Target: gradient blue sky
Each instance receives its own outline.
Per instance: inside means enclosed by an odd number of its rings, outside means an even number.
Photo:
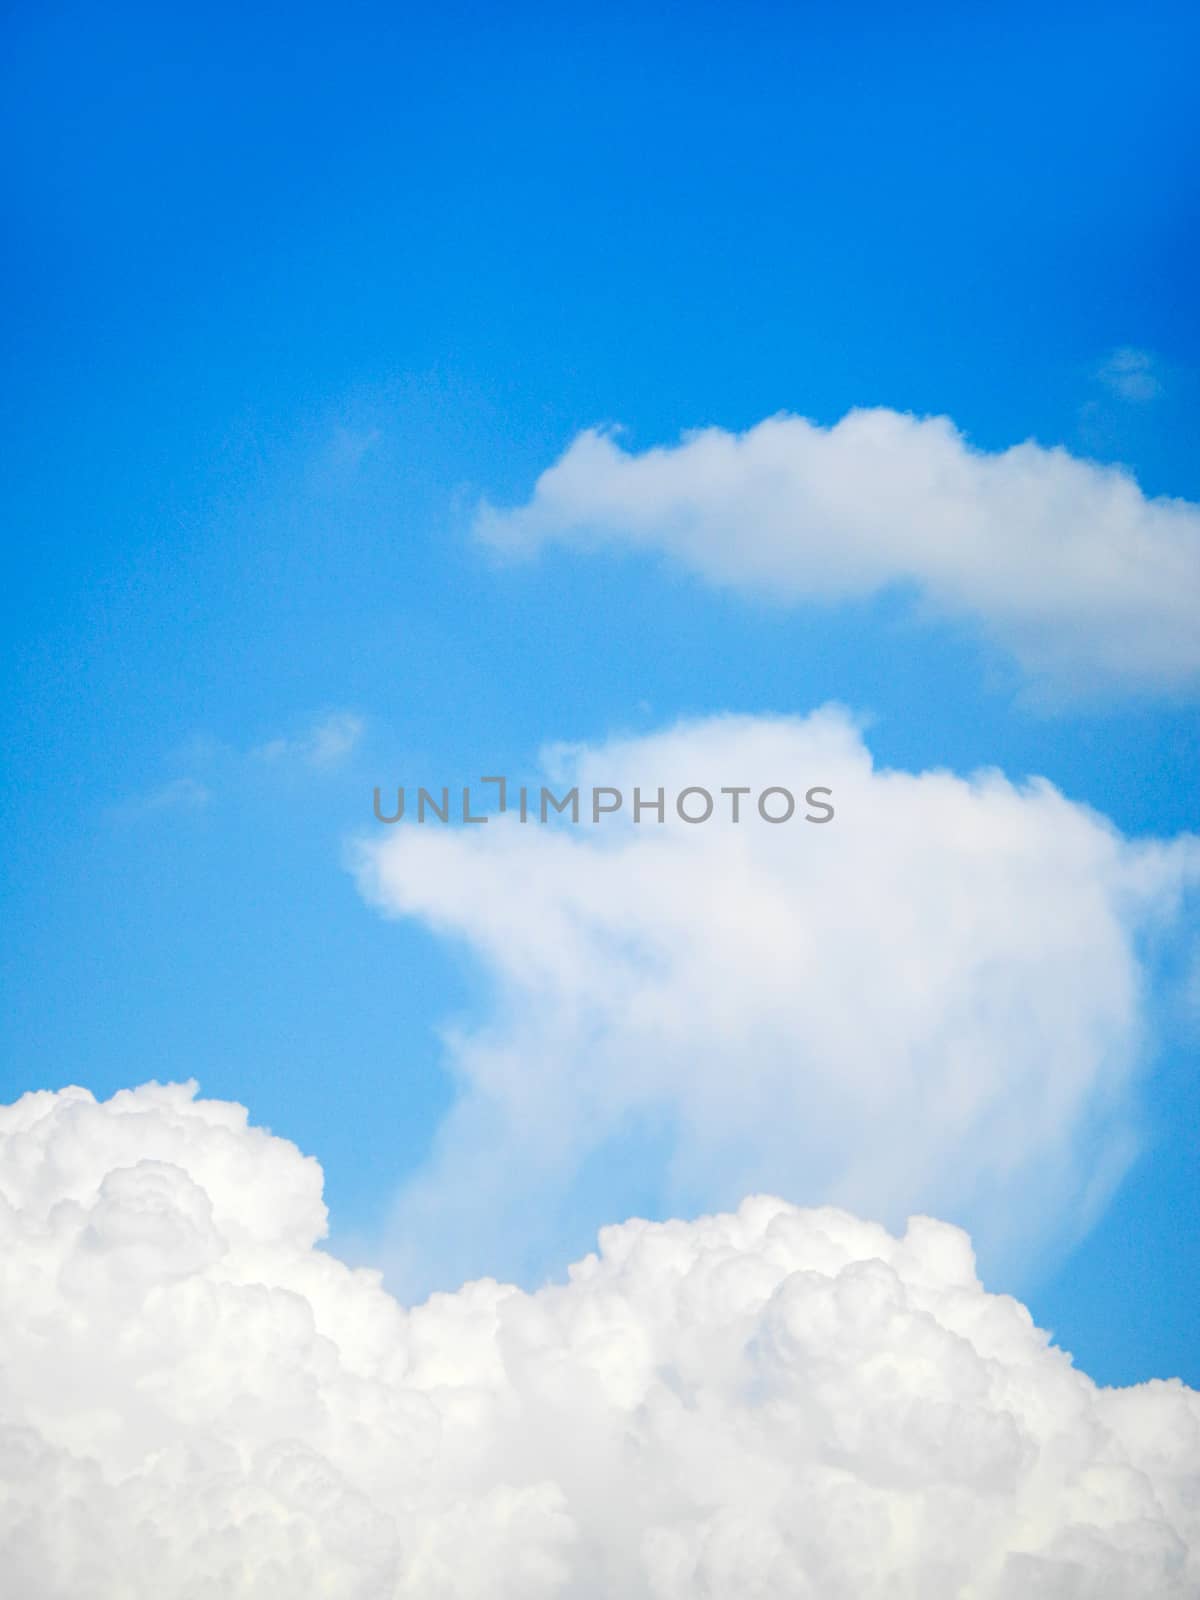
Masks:
[[[806,710],[832,697],[868,715],[881,762],[1041,773],[1136,836],[1200,827],[1200,721],[1188,700],[1127,698],[1047,711],[966,628],[916,628],[896,596],[822,611],[777,609],[720,593],[651,561],[550,552],[534,564],[496,567],[468,538],[476,499],[519,500],[580,427],[620,420],[639,449],[706,422],[739,429],[783,408],[829,423],[857,404],[948,414],[983,448],[1031,438],[1132,467],[1146,491],[1200,499],[1200,238],[1194,73],[1200,18],[1189,5],[1008,6],[984,19],[959,6],[670,8],[96,7],[8,7],[1,102],[6,139],[3,519],[4,845],[3,1096],[78,1081],[101,1093],[151,1077],[195,1077],[323,1160],[336,1239],[369,1232],[449,1103],[436,1027],[482,1004],[473,970],[419,928],[373,918],[343,867],[342,838],[369,817],[371,784],[529,768],[541,743],[658,726],[684,712]],[[1181,1001],[1154,1018],[1158,1065],[1145,1090],[1148,1149],[1092,1235],[1025,1298],[1098,1380],[1200,1375],[1192,1302],[1199,1259],[1197,1013]],[[249,754],[341,710],[364,718],[363,740],[339,767]],[[1146,352],[1155,394],[1123,394],[1104,366],[1119,348]]]

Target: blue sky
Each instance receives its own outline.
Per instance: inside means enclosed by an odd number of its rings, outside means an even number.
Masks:
[[[870,718],[870,745],[881,765],[1042,775],[1135,838],[1200,828],[1200,724],[1188,690],[1104,692],[1048,707],[962,619],[920,624],[904,593],[793,608],[723,590],[653,556],[550,548],[528,563],[499,562],[470,535],[477,500],[518,503],[582,428],[620,422],[632,450],[669,443],[699,424],[739,431],[783,409],[829,426],[855,405],[948,415],[983,450],[1030,439],[1131,468],[1147,494],[1199,499],[1195,60],[1200,27],[1186,6],[1011,7],[987,20],[953,7],[630,10],[343,7],[174,14],[120,6],[24,8],[9,16],[2,115],[7,124],[4,524],[10,555],[3,628],[7,933],[2,1032],[4,1095],[77,1081],[103,1093],[150,1077],[194,1077],[323,1160],[336,1243],[369,1237],[449,1108],[441,1026],[488,1012],[488,982],[459,944],[370,913],[345,866],[345,836],[368,823],[371,784],[531,770],[545,741],[595,741],[715,712],[802,713],[833,699]],[[1147,1147],[1088,1237],[1023,1290],[1036,1316],[1102,1381],[1199,1372],[1190,1304],[1197,1260],[1197,1014],[1186,993],[1195,929],[1158,966],[1142,1101]],[[362,736],[341,761],[314,760],[310,730],[343,713],[362,718]]]

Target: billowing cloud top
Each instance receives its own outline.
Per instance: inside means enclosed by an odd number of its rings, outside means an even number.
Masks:
[[[483,540],[508,550],[528,550],[547,540],[620,543],[665,551],[713,582],[796,599],[868,596],[894,584],[912,585],[936,610],[976,619],[1035,676],[1067,689],[1109,684],[1196,687],[1200,673],[1200,507],[1180,500],[1146,498],[1130,475],[1027,442],[997,454],[972,449],[947,418],[918,418],[885,409],[855,410],[830,429],[787,414],[773,417],[739,435],[711,427],[688,434],[677,446],[628,453],[608,432],[584,431],[539,479],[529,504],[508,511],[482,505],[475,524]]]
[[[85,1090],[33,1094],[0,1111],[0,1545],[7,1593],[24,1600],[400,1600],[571,1600],[819,1597],[823,1600],[1187,1600],[1200,1586],[1200,1396],[1174,1381],[1098,1390],[1010,1299],[983,1292],[963,1233],[920,1217],[899,1238],[836,1209],[804,1211],[765,1197],[697,1222],[611,1227],[565,1282],[532,1295],[486,1280],[406,1311],[369,1271],[353,1271],[314,1246],[324,1227],[319,1168],[289,1144],[249,1127],[241,1107],[193,1100],[194,1088],[148,1085],[98,1105]]]
[[[356,858],[363,891],[388,913],[423,918],[434,931],[466,941],[488,978],[488,1009],[448,1036],[449,1064],[462,1091],[427,1169],[402,1196],[394,1250],[401,1281],[422,1289],[488,1270],[524,1275],[562,1256],[562,1217],[582,1217],[574,1250],[603,1219],[635,1209],[687,1211],[727,1206],[759,1188],[807,1201],[832,1201],[895,1224],[916,1209],[970,1223],[990,1270],[1010,1271],[1044,1245],[1073,1241],[1122,1172],[1137,1139],[1129,1084],[1146,1055],[1144,933],[1170,923],[1187,884],[1200,878],[1200,840],[1130,843],[1101,818],[1040,781],[1017,787],[995,772],[972,777],[876,770],[857,726],[833,708],[805,718],[719,717],[596,747],[553,753],[554,792],[608,784],[626,795],[624,810],[599,824],[543,828],[500,817],[482,828],[375,827]],[[629,819],[634,785],[676,796],[685,786],[832,787],[836,818],[824,825],[765,823],[749,803],[740,825],[729,822],[730,801],[705,825]],[[436,1236],[440,1278],[404,1260]]]

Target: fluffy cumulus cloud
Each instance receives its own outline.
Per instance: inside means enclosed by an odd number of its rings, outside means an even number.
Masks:
[[[483,1010],[447,1034],[448,1063],[460,1090],[425,1170],[400,1197],[394,1246],[397,1283],[422,1289],[490,1269],[523,1277],[574,1250],[610,1215],[721,1208],[760,1188],[802,1201],[832,1201],[895,1224],[917,1209],[969,1224],[990,1269],[1004,1270],[1083,1229],[1131,1157],[1137,1135],[1130,1085],[1149,1052],[1146,948],[1166,938],[1200,872],[1200,841],[1133,842],[1041,780],[1017,787],[994,771],[972,776],[878,770],[851,718],[832,708],[805,718],[715,718],[600,747],[553,751],[547,784],[557,798],[576,785],[584,802],[579,825],[520,823],[514,811],[467,829],[406,820],[363,839],[356,860],[362,890],[388,914],[415,917],[471,950],[487,980]],[[834,819],[762,821],[755,798],[770,786],[831,788]],[[687,786],[705,786],[719,801],[708,823],[681,822],[671,801]],[[665,821],[630,817],[634,786],[649,798],[663,787]],[[621,790],[623,810],[591,824],[592,788]],[[721,787],[749,787],[736,826]],[[422,1241],[436,1236],[440,1277],[429,1275]]]
[[[610,542],[664,551],[715,583],[798,600],[870,596],[894,585],[912,586],[934,612],[975,619],[1034,676],[1063,689],[1091,688],[1097,679],[1138,686],[1195,686],[1200,676],[1200,507],[1180,500],[1146,498],[1130,474],[1028,442],[995,454],[972,449],[949,420],[872,409],[853,411],[831,428],[782,414],[737,435],[714,427],[687,434],[678,445],[631,453],[606,432],[584,431],[539,479],[529,503],[512,510],[481,507],[476,529],[486,541],[508,550],[528,550],[545,541]],[[1141,370],[1124,372],[1124,383],[1147,381]]]
[[[0,1539],[6,1592],[25,1600],[384,1600],[534,1600],[544,1598],[802,1600],[1186,1600],[1200,1587],[1200,1396],[1175,1381],[1099,1390],[1035,1326],[1019,1302],[983,1292],[964,1233],[920,1217],[899,1237],[836,1209],[804,1211],[765,1197],[696,1222],[613,1226],[564,1282],[531,1294],[487,1280],[405,1310],[369,1271],[351,1269],[316,1247],[325,1225],[319,1168],[291,1145],[249,1125],[241,1107],[194,1099],[194,1087],[148,1085],[99,1104],[83,1089],[32,1094],[0,1112]]]

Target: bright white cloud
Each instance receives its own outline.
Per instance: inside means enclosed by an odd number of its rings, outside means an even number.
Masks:
[[[947,418],[920,418],[875,408],[854,411],[830,429],[787,414],[768,419],[740,435],[709,427],[686,435],[678,446],[629,453],[606,432],[584,431],[539,479],[529,503],[509,511],[482,506],[475,524],[482,539],[504,550],[528,551],[551,539],[587,545],[614,543],[666,552],[714,583],[797,601],[869,596],[895,585],[912,585],[930,610],[975,619],[1034,676],[1064,689],[1092,689],[1098,680],[1132,686],[1194,686],[1200,676],[1200,509],[1186,501],[1146,498],[1130,475],[1027,442],[998,454],[973,450]],[[1148,374],[1128,368],[1121,381],[1145,384]]]
[[[1135,843],[1040,780],[1017,788],[995,772],[972,778],[875,770],[859,732],[845,714],[829,709],[805,719],[717,718],[602,747],[554,753],[555,787],[613,785],[626,794],[626,811],[609,823],[544,828],[505,817],[471,829],[401,823],[362,840],[356,863],[363,892],[388,914],[422,918],[436,933],[466,942],[489,981],[487,1012],[447,1036],[448,1063],[461,1091],[425,1171],[402,1194],[395,1229],[397,1282],[419,1286],[498,1269],[521,1277],[558,1259],[603,1218],[633,1209],[684,1211],[729,1206],[749,1190],[769,1190],[806,1203],[832,1201],[895,1224],[916,1209],[966,1222],[979,1238],[986,1262],[1007,1272],[1040,1247],[1066,1243],[1088,1224],[1135,1150],[1137,1126],[1130,1082],[1147,1057],[1146,974],[1138,954],[1142,935],[1174,918],[1185,886],[1200,877],[1200,840]],[[688,785],[831,786],[838,815],[828,825],[745,823],[628,822],[633,785],[675,793]],[[441,1278],[430,1280],[425,1242],[435,1241]]]
[[[193,1100],[194,1087],[148,1085],[98,1105],[83,1089],[29,1095],[0,1111],[0,1545],[7,1592],[24,1600],[310,1600],[538,1600],[697,1600],[704,1596],[838,1600],[1187,1600],[1200,1585],[1200,1396],[1174,1381],[1106,1391],[1077,1371],[1015,1300],[982,1291],[964,1233],[920,1217],[899,1238],[836,1209],[802,1211],[765,1197],[697,1222],[611,1227],[565,1282],[531,1294],[484,1280],[406,1311],[368,1271],[353,1271],[315,1246],[324,1229],[320,1168],[287,1143],[249,1126],[240,1106]]]

